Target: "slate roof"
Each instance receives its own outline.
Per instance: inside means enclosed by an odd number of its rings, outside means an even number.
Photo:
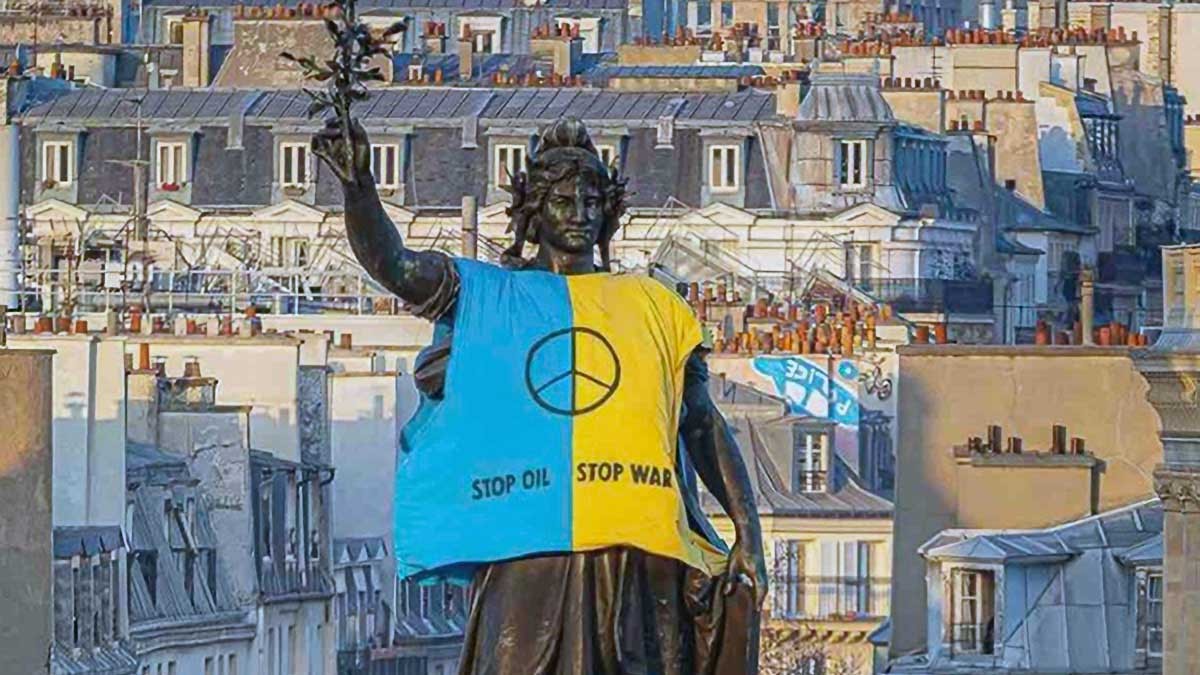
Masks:
[[[1008,237],[1003,234],[998,232],[995,238],[996,242],[996,248],[999,253],[1014,255],[1041,255],[1045,253],[1043,250],[1023,244]]]
[[[590,74],[596,78],[633,77],[642,78],[684,78],[707,79],[733,79],[763,75],[765,71],[761,66],[750,64],[692,64],[688,65],[607,65],[598,67]]]
[[[624,92],[571,88],[501,88],[399,87],[378,89],[354,110],[360,118],[380,120],[448,119],[474,117],[497,120],[551,121],[565,115],[591,120],[656,121],[659,117],[674,114],[676,121],[703,123],[751,122],[775,115],[774,94],[751,90],[720,94]],[[304,121],[309,98],[300,91],[244,91],[205,89],[137,90],[85,90],[74,90],[29,108],[25,114],[26,119],[50,121],[97,121],[116,120],[131,124],[138,114],[135,99],[142,96],[141,118],[148,120],[189,120],[224,119],[244,109],[247,121]]]
[[[395,54],[392,59],[397,80],[407,77],[408,67],[415,62],[423,64],[426,75],[441,70],[447,83],[453,86],[458,83],[487,87],[492,85],[492,76],[497,73],[505,73],[517,77],[535,73],[544,78],[554,72],[551,59],[535,57],[529,54],[491,54],[482,56],[475,65],[471,80],[459,80],[459,57],[457,53],[431,54],[422,56],[409,52]],[[592,78],[598,65],[616,58],[615,53],[604,52],[593,54],[583,54],[573,67],[574,71],[583,77]]]
[[[76,555],[91,556],[104,552],[111,552],[125,547],[125,542],[120,526],[56,526],[53,531],[53,551],[55,559],[67,560]]]
[[[391,9],[427,9],[488,10],[524,9],[529,7],[518,0],[359,0],[358,6],[359,10],[384,8]],[[626,9],[628,4],[627,0],[541,0],[535,8],[566,9],[617,10]],[[278,0],[204,0],[198,3],[181,0],[143,0],[143,6],[182,7],[186,6],[211,7],[230,7],[235,5],[256,6],[274,6]]]
[[[1161,502],[1156,498],[1050,528],[1035,530],[946,530],[936,535],[919,548],[919,552],[928,559],[948,559],[1017,564],[1065,560],[1086,550],[1103,548],[1128,549],[1125,553],[1145,558],[1153,554],[1153,542],[1157,539],[1160,560],[1163,513]]]
[[[187,467],[186,461],[180,456],[166,453],[150,445],[127,441],[126,448],[126,472],[131,473],[155,469],[171,471],[186,471]]]
[[[335,565],[354,564],[366,561],[380,560],[388,555],[387,547],[383,537],[354,537],[352,538],[338,538],[334,540],[333,559]]]
[[[810,77],[810,87],[801,102],[796,119],[807,121],[853,122],[895,122],[894,114],[880,92],[878,77],[867,74],[843,74],[813,73]]]
[[[119,675],[135,673],[139,663],[137,658],[125,644],[107,644],[91,649],[75,649],[72,645],[56,640],[52,658],[52,672],[58,675]]]

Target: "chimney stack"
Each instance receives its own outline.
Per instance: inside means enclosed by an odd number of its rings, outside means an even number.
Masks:
[[[464,27],[463,33],[457,44],[459,76],[460,80],[469,80],[474,77],[475,69],[475,62],[474,39],[469,25]]]
[[[1053,425],[1052,430],[1052,444],[1051,451],[1055,454],[1065,454],[1067,450],[1067,428],[1063,425]]]
[[[1080,314],[1082,343],[1086,345],[1093,345],[1094,303],[1094,281],[1092,269],[1083,269],[1080,274]]]
[[[444,28],[444,24],[429,21],[426,25],[426,29],[423,40],[426,53],[433,54],[444,54],[446,51],[446,37]]]
[[[183,19],[182,69],[182,85],[186,87],[207,87],[211,81],[211,17],[205,10],[190,11]]]

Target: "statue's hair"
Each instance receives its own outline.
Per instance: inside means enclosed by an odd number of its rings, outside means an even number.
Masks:
[[[584,125],[578,118],[562,118],[542,130],[536,150],[527,160],[525,170],[510,178],[511,185],[506,188],[512,195],[512,204],[506,211],[511,218],[509,229],[514,235],[514,244],[503,253],[502,262],[510,267],[522,267],[529,264],[522,256],[525,242],[538,243],[541,211],[545,198],[554,185],[564,180],[579,176],[595,181],[602,195],[604,223],[597,244],[600,251],[602,269],[609,270],[611,262],[609,244],[625,211],[626,183],[615,167],[605,167]]]

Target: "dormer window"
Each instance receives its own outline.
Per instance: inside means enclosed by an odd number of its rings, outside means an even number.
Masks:
[[[157,145],[155,164],[156,183],[159,188],[165,190],[176,190],[187,182],[187,144],[182,141],[159,141]]]
[[[307,186],[309,180],[308,161],[309,147],[307,143],[282,143],[280,147],[280,159],[279,176],[280,184],[286,188],[303,188]]]
[[[458,33],[459,39],[471,40],[473,52],[479,54],[491,54],[500,51],[502,40],[501,34],[503,18],[498,16],[471,16],[459,18]]]
[[[714,145],[709,147],[708,162],[709,187],[712,192],[737,192],[740,187],[740,148],[736,145]]]
[[[859,189],[865,187],[870,179],[869,158],[869,148],[867,140],[840,140],[838,144],[837,181],[840,187],[848,189]]]
[[[602,163],[607,167],[612,168],[618,165],[619,158],[616,146],[611,144],[598,144],[596,148]]]
[[[67,140],[55,140],[42,142],[42,156],[41,179],[45,187],[66,186],[75,181],[74,142]]]
[[[995,640],[995,577],[993,571],[962,568],[952,570],[951,599],[951,632],[953,652],[957,654],[992,654]]]
[[[822,492],[826,491],[828,464],[827,454],[830,446],[828,429],[822,428],[807,428],[795,426],[794,434],[793,489],[798,492]]]
[[[474,33],[472,37],[473,43],[473,52],[480,54],[492,54],[494,49],[493,33],[489,32]]]
[[[512,144],[501,144],[495,146],[493,161],[493,176],[494,184],[498,189],[511,185],[511,178],[524,169],[527,146]]]
[[[1163,593],[1164,585],[1162,568],[1141,568],[1137,571],[1138,589],[1138,617],[1137,626],[1139,633],[1136,642],[1145,645],[1146,656],[1155,659],[1161,659],[1163,655]]]
[[[371,144],[371,163],[372,173],[378,188],[390,190],[398,189],[401,181],[400,174],[400,147],[396,144]]]

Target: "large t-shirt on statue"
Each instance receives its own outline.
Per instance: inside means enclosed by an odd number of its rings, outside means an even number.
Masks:
[[[435,574],[470,565],[544,553],[578,552],[623,545],[674,558],[708,573],[723,555],[689,527],[675,463],[685,361],[702,339],[701,327],[682,298],[658,282],[643,276],[603,274],[565,276],[539,271],[514,271],[460,258],[455,263],[461,282],[454,316],[450,358],[442,400],[425,399],[406,429],[398,464],[395,495],[395,545],[400,577]]]

